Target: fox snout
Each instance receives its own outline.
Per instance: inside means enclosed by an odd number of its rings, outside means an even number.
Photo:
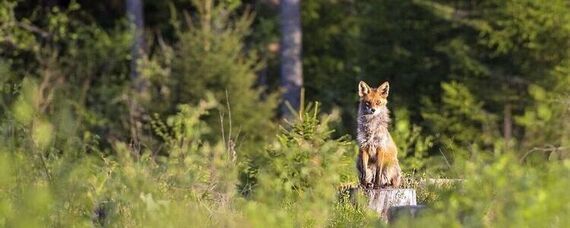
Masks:
[[[363,104],[361,104],[362,113],[366,115],[372,115],[376,113],[377,109],[377,108],[374,107],[365,103]]]

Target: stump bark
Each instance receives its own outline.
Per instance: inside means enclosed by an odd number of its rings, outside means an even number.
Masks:
[[[371,189],[365,190],[365,194],[368,199],[368,207],[378,213],[381,219],[388,222],[388,211],[391,207],[404,206],[416,206],[417,204],[416,193],[414,189],[399,189],[389,188],[387,189]]]
[[[419,205],[415,206],[395,206],[391,207],[388,211],[388,221],[389,223],[393,223],[397,220],[403,218],[415,218],[420,216],[425,213],[426,209],[427,210],[426,206],[422,205]]]

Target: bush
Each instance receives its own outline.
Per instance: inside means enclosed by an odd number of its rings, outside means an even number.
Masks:
[[[456,186],[439,192],[439,199],[430,204],[430,212],[420,219],[413,221],[409,220],[401,221],[398,225],[412,227],[425,225],[441,227],[458,227],[463,226],[484,227],[503,227],[507,226],[524,227],[540,227],[544,226],[559,227],[564,227],[570,224],[569,216],[570,208],[566,202],[570,199],[564,189],[570,185],[570,180],[566,177],[570,170],[570,163],[566,161],[549,163],[541,167],[533,167],[521,164],[510,153],[496,157],[490,161],[478,160],[465,162],[461,173],[465,180]]]
[[[337,199],[337,186],[344,182],[354,179],[354,145],[345,138],[335,139],[329,138],[332,132],[328,126],[329,122],[334,120],[333,116],[319,118],[318,103],[310,105],[298,115],[298,120],[286,128],[281,129],[282,133],[278,135],[277,141],[269,145],[255,165],[259,168],[255,177],[257,181],[253,189],[253,197],[255,213],[264,212],[265,216],[277,225],[286,227],[309,226],[324,226],[335,219],[334,214],[335,203]]]

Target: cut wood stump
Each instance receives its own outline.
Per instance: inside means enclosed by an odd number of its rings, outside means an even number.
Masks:
[[[425,213],[426,209],[427,210],[426,206],[422,205],[419,205],[415,206],[395,206],[391,207],[388,211],[388,221],[389,223],[393,223],[397,220],[403,218],[415,218],[420,216]]]
[[[390,207],[401,206],[413,206],[417,205],[416,198],[416,191],[413,189],[402,189],[388,188],[386,189],[368,189],[365,193],[368,199],[368,207],[378,213],[381,219],[388,222],[388,211]]]
[[[402,211],[405,207],[416,209],[417,203],[416,192],[414,189],[408,188],[403,189],[397,188],[373,189],[364,189],[358,186],[351,185],[340,188],[340,191],[349,195],[349,200],[355,205],[359,205],[358,195],[362,195],[366,197],[367,207],[373,210],[378,214],[380,218],[386,222],[389,222],[390,216],[389,208],[399,207]],[[416,214],[414,210],[411,214],[414,218]],[[391,214],[397,214],[394,210]],[[425,207],[420,206],[420,210]],[[394,218],[398,217],[397,215],[392,217]]]

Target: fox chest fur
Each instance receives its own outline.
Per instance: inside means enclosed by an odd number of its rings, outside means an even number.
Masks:
[[[358,119],[357,140],[361,152],[367,154],[369,158],[369,163],[381,162],[383,164],[393,163],[396,158],[397,153],[395,145],[388,130],[388,126],[390,122],[389,116],[387,108],[384,107],[385,110],[377,110],[381,113],[373,116],[359,115]]]

